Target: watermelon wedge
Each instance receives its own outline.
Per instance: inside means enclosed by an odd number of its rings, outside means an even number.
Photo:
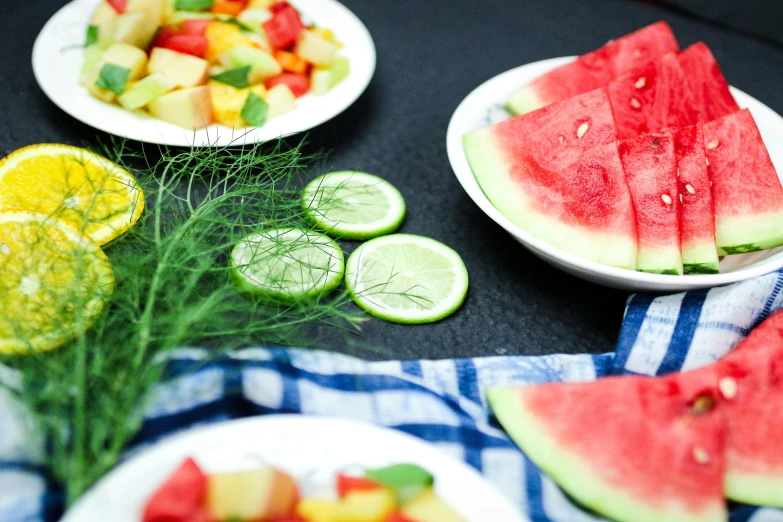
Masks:
[[[783,431],[783,414],[781,410],[781,398],[783,394],[783,312],[777,312],[760,325],[728,355],[717,364],[723,400],[719,407],[723,410],[728,423],[729,434],[727,438],[726,459],[725,494],[730,499],[756,505],[783,507],[783,447],[781,443]]]
[[[698,121],[698,114],[694,108],[694,101],[686,82],[675,53],[669,53],[640,68],[619,77],[609,83],[607,88],[616,120],[618,138],[622,140],[633,138],[644,133],[656,132],[667,127],[677,128],[692,125]]]
[[[479,184],[495,207],[520,228],[565,251],[608,265],[633,269],[636,265],[636,229],[631,198],[618,154],[611,106],[605,89],[598,89],[552,105],[537,111],[464,135],[465,152]]]
[[[670,52],[677,52],[679,47],[671,28],[664,22],[658,22],[610,42],[599,49],[581,56],[574,61],[539,77],[515,92],[507,102],[506,107],[512,114],[524,114],[561,100],[605,86],[615,77],[632,70]]]
[[[683,71],[687,72],[685,77],[694,99],[694,106],[699,114],[699,120],[702,124],[741,110],[729,90],[729,86],[708,46],[701,41],[689,47],[678,56],[678,60]]]
[[[714,206],[707,167],[702,126],[698,124],[675,130],[675,151],[677,166],[678,189],[681,206],[681,243],[684,273],[719,273],[719,259],[715,239],[715,229]]]
[[[738,254],[777,247],[783,244],[783,188],[751,113],[746,109],[715,120],[704,125],[704,138],[715,205],[716,239],[718,250],[721,255]]]
[[[723,444],[725,433],[723,418],[715,415],[694,415],[692,405],[699,391],[693,384],[683,390],[675,379],[656,379],[640,377],[615,377],[587,383],[553,384],[513,388],[496,388],[488,391],[489,402],[502,425],[527,456],[577,501],[599,513],[621,522],[726,522],[726,513],[723,498]]]
[[[669,274],[683,274],[683,268],[680,243],[680,203],[678,195],[674,135],[667,130],[660,133],[643,135],[637,138],[621,142],[619,148],[620,156],[624,167],[636,214],[638,234],[638,246],[637,269],[646,272]]]

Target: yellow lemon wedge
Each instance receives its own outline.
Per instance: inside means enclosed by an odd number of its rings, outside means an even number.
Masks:
[[[2,211],[0,215],[0,354],[19,354],[52,350],[73,339],[89,328],[102,311],[114,287],[114,274],[108,258],[97,245],[64,222],[45,215],[22,211]]]
[[[109,160],[81,148],[57,144],[40,144],[21,148],[0,161],[0,210],[22,209],[47,215],[65,221],[100,245],[104,244],[124,233],[139,219],[144,207],[143,191],[131,174]]]

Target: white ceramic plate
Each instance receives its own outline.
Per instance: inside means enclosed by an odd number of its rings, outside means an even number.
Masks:
[[[58,11],[45,25],[36,41],[33,52],[33,67],[36,79],[47,96],[60,108],[75,118],[97,129],[119,136],[143,142],[176,146],[228,146],[261,142],[308,130],[336,116],[349,107],[366,89],[374,73],[376,61],[375,47],[368,30],[352,12],[335,0],[291,0],[292,4],[317,25],[334,30],[338,38],[345,46],[339,54],[348,58],[351,64],[351,73],[344,81],[323,97],[308,95],[298,99],[296,110],[271,120],[261,127],[235,130],[216,124],[195,133],[152,117],[140,111],[132,112],[94,98],[77,82],[82,61],[82,47],[88,21],[99,0],[75,0]]]
[[[435,476],[435,487],[438,495],[465,517],[468,522],[523,522],[521,514],[476,471],[417,438],[398,431],[350,420],[294,415],[274,415],[226,422],[191,430],[167,439],[134,457],[111,472],[69,510],[61,522],[139,522],[145,502],[189,455],[207,472],[234,470],[261,464],[271,465],[290,473],[303,487],[302,496],[321,493],[330,488],[337,471],[354,468],[378,467],[398,463],[412,463],[422,466]]]
[[[587,260],[561,250],[522,230],[499,212],[487,198],[476,181],[462,146],[462,136],[466,133],[489,125],[510,117],[502,106],[515,90],[539,76],[574,59],[574,57],[561,57],[532,63],[507,71],[482,84],[464,99],[451,118],[447,135],[447,146],[450,163],[462,186],[477,205],[491,218],[539,258],[573,275],[598,284],[631,291],[671,292],[723,285],[744,280],[771,272],[783,267],[783,248],[748,254],[725,257],[720,263],[721,273],[705,275],[666,275],[645,273],[611,267]],[[740,90],[732,87],[732,93],[741,107],[750,109],[758,125],[779,175],[783,172],[783,118],[768,107]]]

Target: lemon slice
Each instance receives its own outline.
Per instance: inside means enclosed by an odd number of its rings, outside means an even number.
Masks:
[[[56,144],[30,145],[14,152],[0,161],[0,210],[22,209],[47,215],[68,222],[101,246],[125,232],[139,219],[144,207],[144,195],[136,180],[124,169],[104,158],[81,148]]]
[[[0,353],[25,353],[52,350],[74,338],[89,327],[101,312],[114,287],[114,276],[109,260],[98,246],[63,222],[41,214],[25,212],[6,211],[0,213]]]
[[[394,232],[401,226],[406,214],[406,206],[401,193],[390,183],[374,175],[355,171],[341,171],[327,174],[315,179],[304,188],[302,199],[303,208],[309,220],[319,228],[334,236],[344,239],[365,240]]]
[[[456,311],[463,304],[468,288],[468,273],[462,259],[454,250],[432,239],[408,234],[393,234],[368,241],[351,254],[346,265],[346,285],[356,304],[373,315],[392,322],[415,324],[432,322],[442,319]]]
[[[334,240],[320,233],[293,228],[267,230],[245,238],[239,242],[231,252],[232,275],[241,293],[256,298],[277,301],[294,301],[298,299],[312,299],[335,289],[343,279],[344,265],[343,252]]]

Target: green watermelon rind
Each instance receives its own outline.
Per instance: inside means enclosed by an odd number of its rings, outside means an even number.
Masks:
[[[724,479],[725,494],[728,499],[753,505],[783,508],[783,498],[780,494],[783,489],[783,480],[780,476],[757,474],[740,473],[727,470]]]
[[[536,93],[530,86],[524,86],[513,93],[509,98],[505,105],[505,109],[513,115],[523,115],[543,107],[547,105]]]
[[[776,212],[725,217],[716,216],[716,242],[719,255],[733,255],[754,252],[783,246],[783,211]]]
[[[682,248],[683,270],[685,274],[711,274],[720,273],[719,260],[717,249],[712,239],[701,242],[689,242],[689,244],[683,243]]]
[[[636,269],[639,271],[648,273],[672,275],[679,275],[683,274],[683,263],[680,249],[675,247],[662,247],[656,248],[640,246],[638,253]]]
[[[510,437],[534,463],[572,497],[585,507],[619,521],[638,522],[657,522],[675,520],[679,522],[712,522],[725,520],[725,511],[719,507],[698,513],[689,512],[676,505],[667,505],[656,508],[630,496],[621,489],[608,484],[580,457],[559,447],[553,437],[549,435],[534,416],[522,405],[520,388],[492,388],[487,391],[487,398],[496,416]]]
[[[517,226],[534,236],[566,252],[610,266],[632,270],[636,268],[636,237],[619,238],[617,232],[603,233],[596,231],[586,231],[563,223],[547,215],[531,210],[529,205],[525,204],[526,196],[506,174],[509,169],[502,159],[503,151],[495,145],[491,129],[484,129],[464,135],[463,140],[465,152],[479,186],[492,204],[507,218]]]

